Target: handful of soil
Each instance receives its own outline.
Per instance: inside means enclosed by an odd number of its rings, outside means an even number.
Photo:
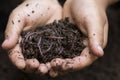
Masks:
[[[25,59],[29,59],[34,58],[38,59],[39,62],[44,63],[48,62],[55,58],[72,58],[76,56],[79,56],[81,52],[84,48],[85,46],[83,44],[83,40],[85,37],[80,31],[77,27],[77,26],[69,22],[70,21],[66,18],[65,20],[54,21],[55,22],[42,26],[41,26],[33,31],[25,32],[21,34],[22,36],[21,46],[23,55],[24,55]]]

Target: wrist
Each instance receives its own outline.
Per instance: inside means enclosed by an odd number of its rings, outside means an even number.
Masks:
[[[96,0],[98,4],[102,7],[106,9],[107,7],[119,1],[120,0]]]

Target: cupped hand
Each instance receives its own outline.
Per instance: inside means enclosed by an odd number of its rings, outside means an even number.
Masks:
[[[20,34],[24,31],[32,30],[36,28],[36,26],[38,26],[53,22],[54,20],[58,20],[61,19],[62,15],[62,9],[57,0],[24,0],[26,1],[21,4],[15,9],[14,9],[9,18],[9,19],[5,33],[5,40],[2,45],[3,48],[7,50],[8,50],[9,56],[9,57],[15,66],[19,67],[18,68],[29,72],[34,71],[38,72],[39,73],[44,74],[48,72],[51,67],[50,63],[49,62],[45,64],[39,63],[37,59],[29,59],[25,60],[22,53],[20,46],[20,41],[21,37]]]
[[[65,17],[69,17],[71,22],[78,25],[79,30],[85,35],[88,37],[88,38],[83,41],[86,47],[82,52],[81,55],[76,57],[72,59],[60,59],[60,58],[52,60],[51,64],[53,68],[50,72],[50,75],[53,76],[57,76],[59,74],[61,75],[70,71],[78,70],[83,68],[91,64],[99,57],[103,56],[104,52],[103,49],[106,45],[107,41],[108,29],[108,23],[105,11],[105,8],[104,8],[97,3],[97,0],[67,0],[64,6],[63,12],[63,16]]]

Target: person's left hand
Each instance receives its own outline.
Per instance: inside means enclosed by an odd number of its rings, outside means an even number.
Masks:
[[[84,43],[86,47],[82,52],[81,55],[76,57],[72,59],[60,59],[60,58],[52,60],[51,64],[53,69],[50,71],[50,75],[53,76],[57,76],[59,74],[61,75],[68,72],[81,69],[91,64],[99,57],[103,56],[104,52],[103,53],[103,48],[105,47],[107,42],[108,28],[108,23],[105,11],[105,8],[104,8],[99,5],[98,4],[96,0],[89,0],[91,1],[85,0],[67,0],[64,6],[63,12],[63,16],[65,17],[69,17],[70,21],[73,23],[78,25],[78,27],[82,33],[88,37],[88,39],[86,39],[85,38]]]

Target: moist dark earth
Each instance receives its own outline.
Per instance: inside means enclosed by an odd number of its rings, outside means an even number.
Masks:
[[[83,44],[83,39],[84,41],[85,37],[80,31],[77,26],[69,22],[69,18],[65,18],[65,19],[57,21],[55,21],[52,23],[47,24],[47,25],[40,26],[39,25],[37,29],[30,31],[24,32],[20,35],[22,35],[22,39],[20,43],[22,49],[22,53],[24,54],[25,59],[27,59],[36,58],[40,63],[44,63],[49,62],[53,59],[58,58],[64,58],[62,59],[69,58],[73,58],[80,55],[80,54],[85,47]]]
[[[119,3],[115,5],[117,6],[112,6],[107,10],[107,14],[109,21],[109,33],[108,44],[106,48],[104,49],[105,53],[105,55],[104,56],[100,58],[96,61],[90,66],[82,70],[75,72],[62,76],[61,76],[55,78],[51,78],[47,76],[43,76],[27,74],[19,70],[14,66],[13,66],[8,57],[6,52],[0,47],[0,80],[120,80],[120,36],[119,38],[120,32],[120,3]],[[11,11],[16,5],[12,5],[14,4],[18,4],[19,2],[16,0],[10,0],[12,1],[6,0],[2,0],[0,4],[0,45],[2,44],[3,38],[5,27],[7,23],[8,17]]]

